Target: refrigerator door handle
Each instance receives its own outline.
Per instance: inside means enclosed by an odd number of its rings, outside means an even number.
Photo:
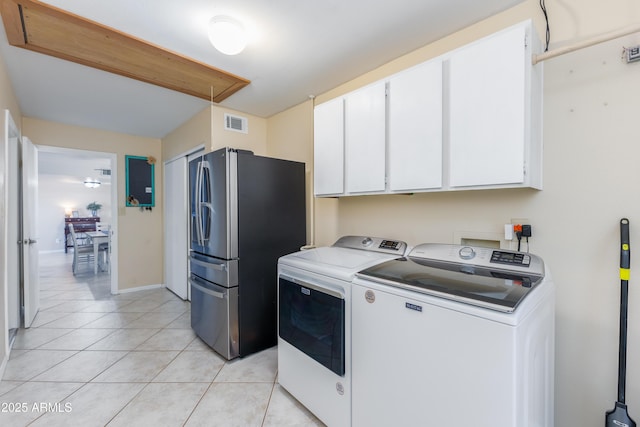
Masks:
[[[209,240],[210,236],[210,226],[204,224],[201,220],[201,226],[202,244]],[[211,203],[207,202],[201,202],[199,211],[202,213],[202,209],[206,209],[209,211],[209,215],[205,217],[211,219],[214,213],[215,212]]]
[[[199,161],[197,165],[196,179],[195,198],[195,211],[196,233],[196,238],[198,245],[203,245],[202,236],[202,217],[200,207],[202,196],[201,198],[202,176],[202,169],[203,161]]]
[[[198,183],[200,187],[199,191],[198,212],[200,216],[198,224],[201,242],[202,246],[209,240],[211,227],[209,223],[212,219],[214,211],[211,202],[212,197],[210,184],[211,174],[211,169],[208,161],[201,161],[200,177]],[[209,215],[206,216],[202,215],[203,211],[203,208],[208,209]],[[203,187],[207,193],[203,199],[202,191]]]
[[[221,292],[216,292],[206,288],[200,285],[192,279],[189,279],[190,284],[197,289],[206,294],[220,299],[224,299],[225,298],[225,294]]]
[[[225,263],[220,264],[216,264],[203,261],[196,259],[192,257],[190,260],[193,263],[201,266],[207,268],[209,268],[221,271],[227,271],[227,267]]]

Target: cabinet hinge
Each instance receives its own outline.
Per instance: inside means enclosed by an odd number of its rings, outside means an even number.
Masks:
[[[528,46],[528,37],[525,33],[524,40],[524,44],[525,50]]]

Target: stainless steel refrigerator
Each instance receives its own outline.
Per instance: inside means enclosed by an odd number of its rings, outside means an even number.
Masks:
[[[191,240],[190,257],[191,327],[200,338],[226,359],[245,356],[275,345],[277,340],[277,261],[280,256],[297,251],[306,242],[305,191],[305,172],[303,163],[258,156],[249,151],[226,148],[202,155],[189,163]]]

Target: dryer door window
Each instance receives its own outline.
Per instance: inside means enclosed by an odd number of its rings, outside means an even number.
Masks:
[[[314,287],[302,285],[280,277],[279,282],[279,336],[305,354],[340,376],[344,376],[345,370],[345,303],[344,299],[321,291]]]

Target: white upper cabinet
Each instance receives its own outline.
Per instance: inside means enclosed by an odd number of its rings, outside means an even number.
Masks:
[[[344,193],[344,103],[342,98],[338,98],[316,106],[314,110],[314,195],[338,195]]]
[[[379,192],[385,190],[385,128],[385,110],[386,99],[384,82],[379,82],[345,96],[345,164],[347,193],[356,193]]]
[[[532,48],[531,25],[518,25],[464,47],[452,53],[449,59],[449,145],[450,149],[449,166],[450,187],[505,186],[526,186],[539,187],[539,126],[540,108],[536,106],[536,93],[532,93]],[[536,84],[535,91],[541,93],[541,84]],[[532,112],[538,116],[532,119]]]
[[[314,174],[316,196],[330,196],[523,187],[542,189],[542,64],[532,65],[532,56],[541,49],[531,21],[526,21],[335,99],[315,107]]]
[[[442,59],[436,59],[411,68],[392,77],[389,81],[388,122],[388,173],[389,189],[394,192],[415,191],[441,188],[442,182]]]

